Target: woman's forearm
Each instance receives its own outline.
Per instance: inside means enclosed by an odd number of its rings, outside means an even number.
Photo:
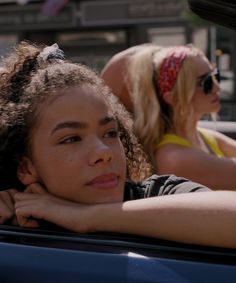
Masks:
[[[234,192],[222,191],[216,192],[208,192],[183,194],[145,199],[112,204],[95,206],[94,210],[91,230],[96,231],[104,231],[128,233],[187,243],[214,246],[236,248],[236,195]]]
[[[157,238],[185,243],[205,245],[223,247],[236,248],[236,193],[231,191],[213,191],[209,192],[201,192],[171,195],[117,203],[92,205],[82,205],[60,199],[48,194],[19,193],[15,195],[15,206],[18,219],[20,225],[26,227],[37,227],[36,223],[31,220],[32,218],[46,220],[78,233],[99,232],[110,232],[127,233]]]

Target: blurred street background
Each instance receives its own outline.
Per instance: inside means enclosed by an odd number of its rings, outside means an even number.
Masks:
[[[22,40],[28,40],[49,45],[57,42],[68,58],[76,62],[84,63],[100,71],[109,58],[118,52],[134,45],[149,42],[164,46],[193,43],[204,51],[210,60],[216,63],[221,70],[222,80],[221,86],[222,90],[221,96],[222,106],[220,113],[221,120],[236,121],[236,83],[234,79],[236,72],[236,31],[221,27],[201,19],[190,11],[186,0],[82,0],[48,0],[44,1],[26,0],[13,1],[9,0],[0,0],[0,56],[6,54],[14,44]]]

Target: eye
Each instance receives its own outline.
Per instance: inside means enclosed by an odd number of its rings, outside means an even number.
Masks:
[[[58,143],[60,144],[70,144],[81,141],[82,140],[80,136],[76,135],[72,136],[70,136],[65,138]]]
[[[107,131],[104,136],[106,138],[118,138],[120,133],[119,132],[117,129],[111,129]]]

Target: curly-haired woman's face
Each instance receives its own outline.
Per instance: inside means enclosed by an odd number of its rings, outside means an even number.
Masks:
[[[120,140],[117,123],[110,114],[103,98],[96,94],[94,90],[88,86],[70,89],[65,95],[60,95],[52,99],[40,108],[39,116],[36,127],[33,129],[31,137],[31,147],[32,155],[30,159],[34,169],[35,181],[42,183],[49,191],[55,195],[74,201],[84,203],[101,203],[122,201],[126,171],[126,164],[123,146]]]

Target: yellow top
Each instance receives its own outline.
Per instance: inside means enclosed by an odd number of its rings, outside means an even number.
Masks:
[[[177,144],[182,146],[185,147],[191,148],[192,146],[191,142],[188,141],[188,140],[178,136],[174,134],[165,134],[160,142],[157,146],[157,148],[161,147],[162,145],[169,144]],[[199,128],[198,129],[198,130],[203,138],[203,139],[205,143],[212,152],[214,154],[219,157],[224,157],[224,155],[222,151],[220,149],[215,138],[207,134],[203,129]]]

